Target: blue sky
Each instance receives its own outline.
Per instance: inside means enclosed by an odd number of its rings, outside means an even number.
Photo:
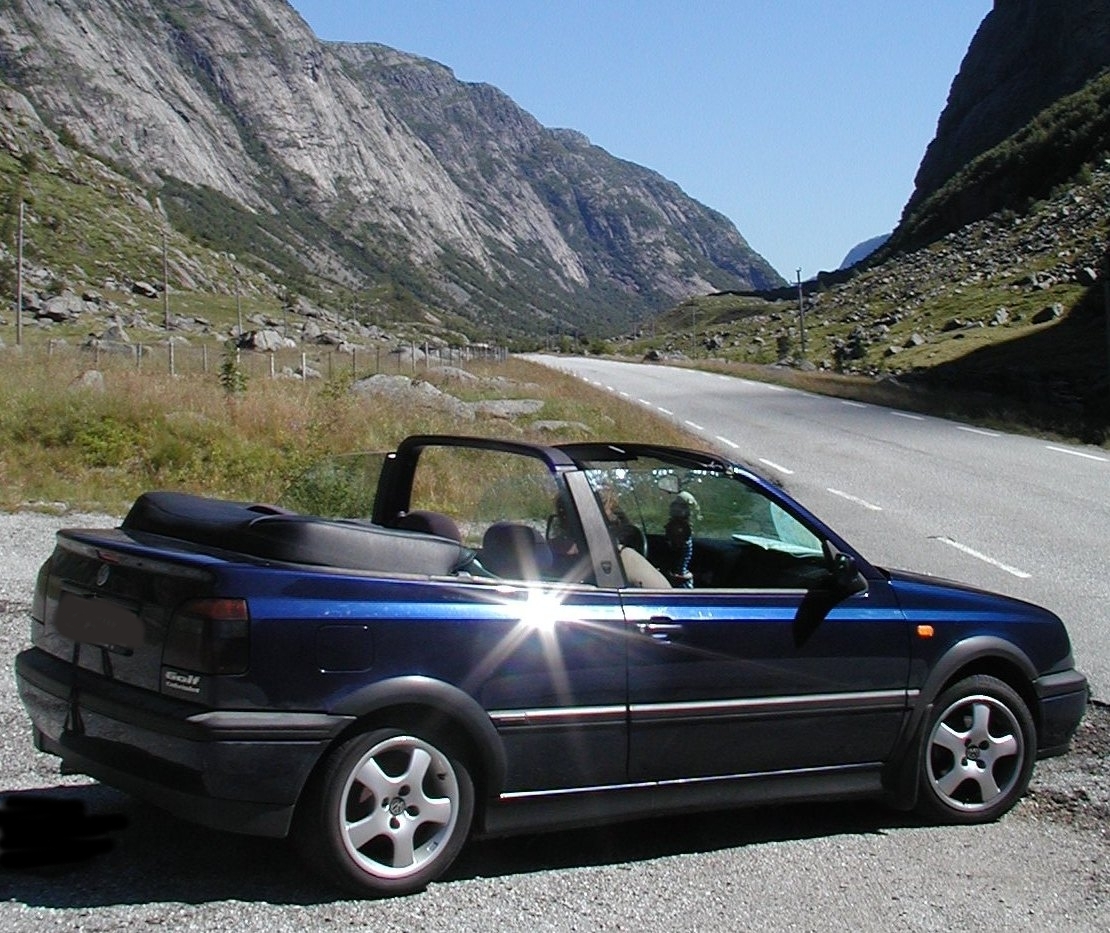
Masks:
[[[535,0],[291,0],[293,5],[321,39],[377,42],[436,60],[452,69],[459,80],[494,84],[546,126],[575,128],[614,155],[649,167],[679,184],[689,195],[730,218],[755,250],[789,280],[836,267],[856,243],[893,229],[913,188],[913,179],[971,39],[992,4],[986,0]]]

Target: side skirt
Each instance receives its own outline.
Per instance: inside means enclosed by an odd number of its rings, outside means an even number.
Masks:
[[[877,797],[883,796],[880,762],[839,767],[703,778],[563,790],[507,793],[488,802],[477,835],[489,837],[531,831],[564,829],[643,818],[664,813],[707,811],[759,805]]]

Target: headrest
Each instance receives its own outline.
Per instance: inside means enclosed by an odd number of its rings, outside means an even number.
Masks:
[[[488,528],[484,535],[480,559],[485,568],[498,576],[517,579],[539,579],[551,570],[553,562],[551,551],[541,532],[527,525],[507,522],[498,522]]]
[[[455,521],[450,517],[441,513],[424,510],[413,510],[402,516],[396,523],[397,529],[420,532],[450,539],[461,543],[462,535]]]

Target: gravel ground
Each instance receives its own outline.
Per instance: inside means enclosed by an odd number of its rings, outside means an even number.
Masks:
[[[35,796],[81,808],[88,821],[104,818],[111,850],[82,861],[36,869],[0,870],[0,930],[140,930],[164,925],[175,930],[448,930],[945,930],[969,926],[1021,931],[1110,929],[1110,707],[1092,704],[1070,755],[1040,763],[1030,793],[1014,812],[996,824],[982,827],[931,827],[871,805],[799,806],[658,819],[605,828],[484,842],[469,846],[449,877],[416,896],[384,902],[350,902],[308,876],[286,843],[222,834],[193,826],[83,778],[59,776],[56,760],[33,751],[12,675],[12,659],[27,639],[27,612],[35,573],[60,525],[115,525],[105,516],[0,515],[0,796],[9,810]],[[70,815],[53,828],[61,833],[75,822]]]

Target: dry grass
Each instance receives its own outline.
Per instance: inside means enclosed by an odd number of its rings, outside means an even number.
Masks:
[[[688,446],[698,443],[675,426],[571,377],[519,359],[467,366],[478,381],[467,383],[470,398],[537,398],[545,403],[537,414],[514,419],[486,418],[462,421],[448,411],[395,402],[383,396],[364,397],[348,390],[354,374],[345,369],[331,378],[304,381],[253,374],[242,393],[229,393],[221,386],[217,370],[175,375],[116,361],[102,360],[103,388],[80,384],[90,360],[77,352],[46,354],[4,350],[0,360],[0,509],[39,507],[102,510],[118,514],[144,489],[167,488],[256,501],[276,501],[292,476],[324,456],[360,450],[389,450],[410,433],[459,433],[551,442],[593,439],[668,441]],[[416,377],[441,384],[443,390],[462,395],[459,384],[432,370],[418,372]]]

